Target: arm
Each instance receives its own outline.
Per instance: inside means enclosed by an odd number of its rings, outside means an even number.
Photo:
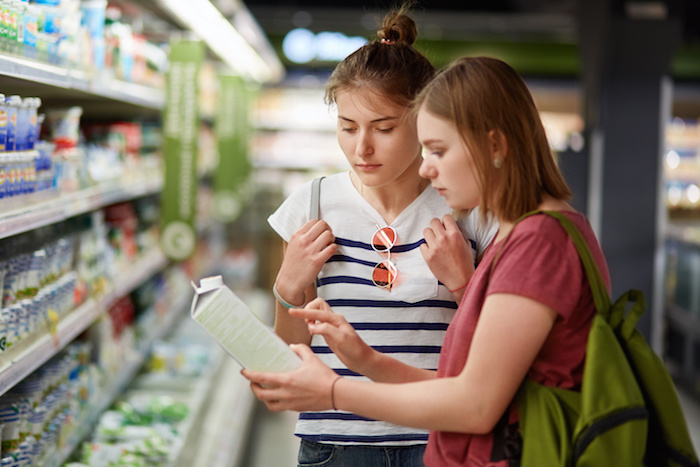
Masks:
[[[305,224],[291,236],[289,243],[283,243],[284,258],[276,279],[276,286],[278,294],[287,302],[301,306],[311,299],[315,298],[316,294],[314,281],[324,264],[337,250],[334,237],[329,226],[324,221],[312,220]],[[291,317],[284,306],[277,302],[276,307],[275,332],[288,343],[310,343],[310,335],[303,320]]]
[[[451,215],[446,215],[441,219],[433,219],[429,227],[424,230],[425,244],[421,245],[420,250],[433,275],[452,292],[456,302],[459,303],[474,272],[474,260],[471,249],[454,219]]]
[[[290,316],[305,320],[309,335],[322,335],[334,354],[350,369],[367,377],[376,382],[401,383],[435,378],[436,372],[411,366],[375,350],[365,343],[342,315],[334,313],[330,307],[324,300],[317,298],[311,302],[303,309],[290,309]]]
[[[333,398],[337,409],[344,410],[368,417],[402,425],[435,430],[481,434],[491,431],[512,400],[545,341],[556,319],[555,311],[539,302],[512,294],[495,294],[488,297],[483,307],[470,349],[470,354],[464,368],[458,376],[397,385],[341,379],[335,384]],[[257,397],[265,402],[271,410],[325,410],[331,408],[331,386],[337,375],[321,363],[307,347],[293,347],[304,359],[304,365],[294,372],[283,374],[262,373],[243,371],[244,375],[253,382],[251,386]],[[271,386],[265,390],[261,385]]]

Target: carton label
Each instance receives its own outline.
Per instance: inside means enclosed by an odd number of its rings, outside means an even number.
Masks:
[[[224,286],[203,296],[195,295],[192,306],[192,317],[196,321],[215,338],[224,349],[245,368],[261,371],[286,372],[297,368],[300,364],[301,360],[280,337],[275,334],[271,329],[257,318],[251,311],[231,290]]]

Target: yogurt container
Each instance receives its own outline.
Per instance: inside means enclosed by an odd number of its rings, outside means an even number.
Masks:
[[[22,104],[22,100],[20,96],[16,95],[5,97],[5,105],[7,112],[7,133],[5,149],[7,151],[15,151],[16,149],[18,112]]]
[[[5,102],[6,95],[0,93],[0,154],[6,150],[7,133],[8,117]]]

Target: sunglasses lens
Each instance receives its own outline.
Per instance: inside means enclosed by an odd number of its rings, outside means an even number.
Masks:
[[[390,288],[397,276],[397,270],[395,266],[392,262],[388,261],[384,261],[377,264],[374,269],[372,278],[375,285],[379,287]]]
[[[372,246],[376,251],[380,252],[384,252],[390,249],[395,244],[397,235],[396,236],[396,231],[392,228],[387,226],[380,229],[376,232],[372,238]]]

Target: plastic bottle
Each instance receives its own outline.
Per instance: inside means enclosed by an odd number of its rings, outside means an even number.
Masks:
[[[39,15],[40,11],[39,7],[34,4],[27,4],[24,14],[23,24],[24,32],[24,44],[33,48],[37,46],[37,34],[39,31]],[[33,56],[34,54],[25,49],[25,55]]]
[[[6,151],[7,129],[8,119],[7,112],[5,104],[5,95],[0,93],[0,154]],[[2,21],[0,18],[0,24]]]
[[[15,196],[16,170],[15,163],[16,165],[16,156],[14,152],[8,152],[4,154],[5,176],[5,198],[11,198]]]
[[[8,8],[7,21],[5,21],[5,25],[6,29],[8,42],[12,45],[11,51],[14,51],[14,46],[17,40],[17,6],[13,0],[9,2]]]
[[[16,146],[18,111],[22,104],[22,100],[20,96],[16,95],[6,97],[5,102],[7,113],[7,128],[6,151],[16,151]]]
[[[16,156],[17,161],[16,178],[17,187],[16,190],[16,196],[23,196],[26,194],[27,186],[26,174],[27,156],[26,152],[18,152]]]
[[[0,38],[8,38],[8,27],[10,10],[11,0],[0,0]]]
[[[0,200],[8,196],[6,192],[8,187],[7,174],[8,160],[7,153],[2,152],[0,155]]]
[[[37,141],[38,140],[39,128],[38,126],[39,122],[38,110],[41,105],[41,99],[37,97],[30,98],[31,105],[29,109],[29,118],[27,138],[27,149],[34,149]]]
[[[25,23],[24,19],[28,3],[28,0],[15,0],[16,9],[17,13],[16,23],[17,35],[17,41],[20,45],[24,43],[25,29]]]
[[[32,106],[32,102],[31,98],[24,98],[21,103],[17,111],[16,137],[15,148],[16,151],[23,151],[27,149],[27,138],[29,127],[29,121],[30,107]]]

